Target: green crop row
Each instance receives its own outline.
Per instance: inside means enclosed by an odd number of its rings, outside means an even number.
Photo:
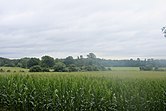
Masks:
[[[130,78],[120,78],[116,76],[109,76],[113,74],[104,74],[104,71],[102,76],[93,72],[85,74],[79,73],[69,73],[71,74],[65,73],[59,74],[55,73],[51,74],[41,73],[31,74],[33,73],[27,74],[7,74],[9,75],[3,74],[0,75],[0,109],[11,111],[72,111],[164,111],[166,107],[166,79],[162,79]]]

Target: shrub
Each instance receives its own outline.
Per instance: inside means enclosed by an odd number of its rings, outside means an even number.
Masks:
[[[107,68],[107,70],[112,71],[112,69],[111,68]]]
[[[88,65],[90,66],[85,66],[84,69],[86,71],[99,71],[100,69],[100,68],[94,65]]]
[[[42,68],[38,65],[31,67],[29,71],[30,72],[42,72]]]
[[[37,58],[30,58],[27,62],[27,67],[29,68],[33,66],[39,65],[40,64],[40,60]]]
[[[154,70],[157,71],[159,70],[159,67],[155,67]]]
[[[24,70],[20,70],[20,72],[26,72]]]
[[[152,71],[153,70],[153,66],[147,65],[145,66],[141,66],[139,67],[141,71]]]
[[[6,72],[2,69],[0,69],[0,72]]]
[[[42,71],[45,72],[50,72],[49,69],[50,68],[43,68]]]
[[[11,70],[7,70],[7,72],[11,72]]]

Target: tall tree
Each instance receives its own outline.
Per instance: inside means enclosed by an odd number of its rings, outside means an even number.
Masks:
[[[24,57],[26,58],[22,58],[18,60],[18,64],[17,65],[18,67],[27,68],[27,64],[30,59],[31,58]]]
[[[49,56],[43,56],[41,59],[41,66],[43,67],[50,68],[54,66],[55,62],[54,63],[54,58]]]
[[[55,63],[55,64],[53,68],[55,72],[65,72],[66,65],[62,62],[59,62]]]
[[[83,59],[83,55],[80,55],[80,59]]]
[[[164,27],[163,26],[162,31],[164,35],[165,38],[166,36],[166,27]]]
[[[74,64],[75,61],[72,56],[68,56],[64,61],[65,64],[68,65]]]
[[[27,67],[29,68],[33,66],[38,65],[40,64],[40,60],[37,58],[30,58],[27,62]]]
[[[92,59],[96,58],[96,55],[94,53],[90,53],[86,56],[89,58],[94,58]]]

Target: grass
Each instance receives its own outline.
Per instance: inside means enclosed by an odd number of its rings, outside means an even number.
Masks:
[[[0,73],[0,103],[1,109],[12,111],[14,110],[19,111],[47,111],[62,111],[60,110],[69,111],[85,111],[83,110],[92,111],[139,111],[164,111],[166,107],[166,72],[148,72],[132,70],[118,70],[120,71],[113,70],[115,71],[93,72],[88,72],[54,73],[19,73],[12,73],[8,74],[4,73]]]
[[[111,67],[111,70],[116,71],[139,71],[139,67]]]

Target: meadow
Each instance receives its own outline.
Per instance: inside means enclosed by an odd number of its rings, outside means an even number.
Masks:
[[[6,72],[0,73],[0,110],[9,111],[72,111],[162,111],[166,110],[166,72],[152,71],[139,71],[135,69],[127,68],[125,69],[116,68],[111,71],[84,72],[53,72],[39,73],[19,72],[19,69],[16,73],[10,72]]]

